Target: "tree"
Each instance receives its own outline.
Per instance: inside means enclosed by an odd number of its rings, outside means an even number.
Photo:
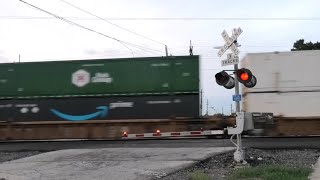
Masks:
[[[320,42],[317,41],[316,43],[312,43],[311,41],[307,43],[304,43],[304,39],[300,39],[296,41],[293,45],[293,49],[291,49],[291,51],[295,51],[308,50],[320,50]]]

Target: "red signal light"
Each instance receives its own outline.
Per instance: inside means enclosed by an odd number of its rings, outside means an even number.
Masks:
[[[234,70],[235,76],[235,78],[246,87],[249,88],[251,88],[255,86],[257,82],[257,80],[256,78],[249,69],[243,68],[242,68],[235,71]],[[231,88],[235,87],[235,79],[226,72],[225,71],[221,71],[215,75],[216,83],[221,86],[223,86],[228,89],[233,89]]]
[[[242,68],[242,69],[237,70],[236,73],[237,79],[238,79],[240,83],[244,84],[245,87],[250,88],[254,87],[256,85],[257,81],[256,77],[255,77],[249,69]]]
[[[241,80],[246,81],[250,78],[249,77],[248,73],[245,72],[240,75]]]
[[[124,134],[121,136],[125,137],[128,137],[128,135],[126,131],[122,133]]]

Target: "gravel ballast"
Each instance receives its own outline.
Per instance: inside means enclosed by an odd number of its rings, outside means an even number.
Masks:
[[[36,155],[44,152],[36,151],[15,151],[13,152],[0,152],[0,163],[2,162],[9,161],[22,158],[31,156]]]
[[[320,150],[314,149],[307,149],[299,150],[295,149],[277,150],[268,150],[254,149],[248,148],[250,149],[245,149],[246,159],[248,163],[247,166],[270,165],[283,165],[289,167],[306,167],[313,168],[313,166],[316,162],[320,155]],[[210,158],[202,162],[200,162],[190,167],[164,177],[160,180],[186,180],[190,179],[190,175],[192,172],[201,171],[210,176],[213,180],[227,179],[231,174],[239,166],[234,166],[233,161],[233,155],[234,151],[230,151]]]

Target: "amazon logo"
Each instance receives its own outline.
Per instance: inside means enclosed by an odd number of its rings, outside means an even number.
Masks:
[[[96,107],[97,111],[89,114],[81,115],[72,115],[63,113],[55,109],[50,109],[51,112],[57,116],[63,119],[71,121],[80,121],[89,120],[98,117],[106,117],[108,112],[108,107],[106,106],[98,106],[100,107]]]

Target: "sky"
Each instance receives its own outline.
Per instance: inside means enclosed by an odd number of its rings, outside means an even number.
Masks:
[[[220,59],[217,55],[218,51],[215,47],[224,45],[224,41],[221,34],[224,29],[231,35],[232,28],[242,27],[243,32],[238,39],[241,60],[247,53],[271,52],[278,51],[290,51],[295,41],[299,39],[315,42],[320,40],[319,30],[320,26],[320,0],[271,0],[265,1],[255,0],[243,0],[239,1],[231,0],[218,1],[214,0],[24,0],[24,2],[17,0],[0,0],[0,63],[19,62],[19,54],[21,62],[36,61],[65,60],[107,58],[147,57],[165,56],[165,45],[167,45],[170,54],[176,56],[189,55],[189,44],[191,39],[195,55],[200,55],[201,62],[200,70],[204,104],[203,113],[207,112],[206,100],[208,100],[209,114],[220,112],[230,113],[234,89],[228,90],[216,84],[214,75],[224,69],[232,69],[232,65],[221,67],[221,60],[226,59],[227,52]],[[88,29],[83,29],[54,17],[26,4],[28,3],[78,24]],[[105,20],[99,19],[70,5],[78,7]],[[117,40],[131,43],[131,45],[121,43]]]

